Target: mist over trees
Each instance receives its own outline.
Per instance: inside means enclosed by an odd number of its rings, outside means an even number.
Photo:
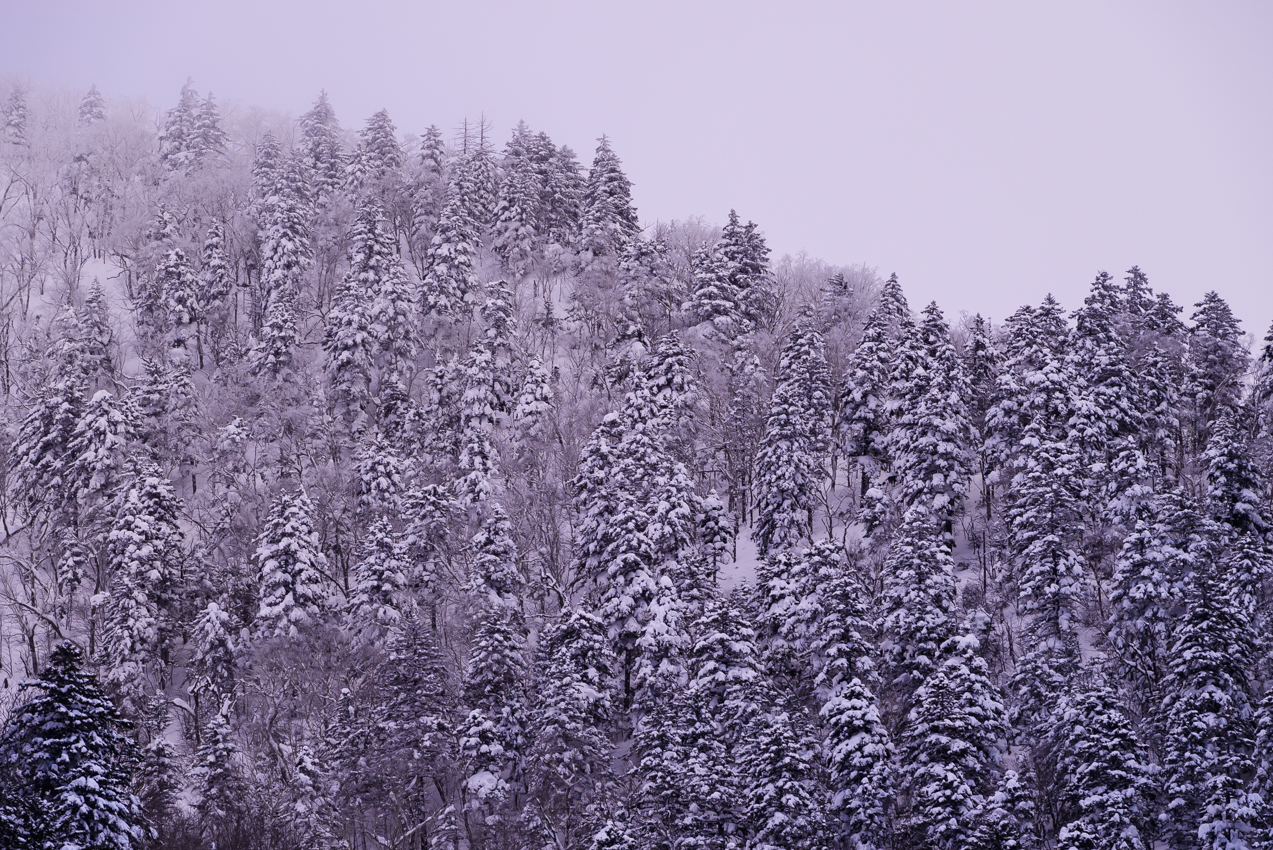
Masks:
[[[723,221],[642,224],[615,140],[580,155],[522,122],[501,140],[486,122],[400,131],[386,111],[343,127],[323,93],[299,120],[229,109],[189,81],[162,115],[92,89],[77,99],[12,86],[0,94],[0,524],[0,846],[18,848],[290,848],[522,850],[841,848],[848,850],[1263,848],[1273,842],[1273,493],[1273,329],[1257,344],[1217,292],[1182,308],[1140,269],[1096,274],[1081,306],[1047,297],[999,322],[910,305],[898,277],[771,255],[761,227],[731,209]]]

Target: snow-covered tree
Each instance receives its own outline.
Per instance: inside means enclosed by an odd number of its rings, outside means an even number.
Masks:
[[[839,681],[833,687],[831,697],[823,704],[820,714],[828,729],[824,747],[828,772],[827,783],[830,792],[829,809],[836,818],[831,829],[846,846],[855,850],[873,850],[887,846],[890,822],[889,817],[895,791],[893,762],[895,754],[891,738],[882,721],[875,696],[858,677],[845,682]]]
[[[134,746],[124,735],[117,711],[84,666],[83,654],[74,644],[62,643],[54,649],[38,679],[20,685],[20,701],[10,713],[0,743],[0,800],[4,800],[4,815],[0,817],[0,840],[10,847],[90,847],[105,850],[131,850],[144,846],[146,834],[139,801],[128,791]]]
[[[403,619],[404,595],[409,567],[405,544],[394,535],[388,519],[381,518],[371,526],[362,545],[361,556],[355,568],[355,577],[348,605],[351,626],[372,643],[383,637]]]
[[[555,840],[563,846],[575,846],[584,840],[592,806],[605,798],[613,781],[610,765],[611,746],[606,734],[614,717],[609,685],[615,664],[600,620],[581,610],[568,610],[541,635],[537,664],[539,689],[528,727],[529,744],[526,777],[526,828],[541,840]]]
[[[474,269],[478,239],[475,223],[470,219],[462,195],[454,189],[449,194],[438,221],[427,257],[427,270],[422,283],[422,305],[426,312],[445,316],[458,313],[472,298],[477,284]]]
[[[260,586],[260,603],[255,620],[256,633],[263,638],[294,638],[322,620],[329,605],[330,595],[326,561],[313,526],[313,506],[304,491],[282,494],[275,502],[261,535],[256,553]]]
[[[110,667],[106,680],[130,695],[139,695],[145,673],[157,663],[167,663],[178,636],[181,563],[184,557],[182,537],[177,521],[178,504],[168,483],[153,466],[142,469],[120,508],[109,534],[110,586],[105,606],[105,624],[102,652]]]
[[[761,552],[792,546],[812,533],[817,490],[822,485],[824,461],[829,444],[830,383],[820,335],[810,327],[801,327],[792,333],[784,349],[776,388],[771,403],[764,436],[756,461],[756,508],[758,516],[754,536]]]
[[[81,100],[78,111],[78,123],[82,126],[88,126],[106,119],[106,101],[94,83]]]
[[[1199,846],[1214,850],[1252,845],[1260,827],[1260,798],[1246,783],[1255,772],[1253,673],[1256,652],[1253,629],[1244,611],[1215,579],[1208,564],[1195,575],[1188,599],[1188,617],[1178,626],[1171,652],[1171,676],[1164,708],[1167,714],[1164,767],[1167,830],[1175,846]]]
[[[345,156],[341,140],[339,125],[326,93],[322,91],[312,107],[300,119],[301,138],[299,143],[300,155],[311,177],[314,197],[322,204],[341,186],[345,165]]]
[[[1152,772],[1146,753],[1112,691],[1098,685],[1066,699],[1057,712],[1059,721],[1053,729],[1051,745],[1062,793],[1059,820],[1058,846],[1067,850],[1094,847],[1108,847],[1114,850],[1145,850],[1152,811],[1150,807],[1153,795]]]
[[[224,706],[219,706],[204,729],[202,741],[196,753],[193,772],[198,782],[199,795],[197,809],[201,825],[214,840],[229,845],[246,833],[245,815],[248,786],[240,751],[234,739],[234,733]]]
[[[913,842],[939,848],[957,848],[989,791],[998,742],[1003,736],[1007,725],[1004,706],[979,654],[976,637],[967,635],[951,638],[941,649],[944,659],[918,689],[903,743],[911,770],[905,782],[910,812],[906,824]]]
[[[600,139],[581,200],[581,227],[580,248],[594,257],[620,254],[636,236],[640,229],[636,212],[631,199],[631,184],[622,170],[621,162],[610,147],[609,140],[604,136]]]

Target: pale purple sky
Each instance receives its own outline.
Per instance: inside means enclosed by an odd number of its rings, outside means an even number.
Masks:
[[[1262,2],[718,2],[364,2],[359,4],[250,2],[79,2],[0,0],[0,76],[79,92],[95,82],[107,96],[140,97],[168,109],[188,76],[219,99],[301,114],[325,87],[344,126],[355,128],[383,106],[403,132],[417,133],[433,122],[446,129],[485,112],[501,145],[519,118],[574,148],[587,165],[599,134],[608,133],[631,179],[643,223],[698,215],[720,223],[731,207],[760,224],[776,254],[804,251],[833,263],[864,263],[898,274],[915,306],[936,298],[949,314],[978,310],[998,318],[1050,291],[1072,310],[1098,268],[1117,274],[1139,263],[1155,285],[1189,307],[1208,289],[1218,289],[1259,339],[1273,317],[1273,4]]]

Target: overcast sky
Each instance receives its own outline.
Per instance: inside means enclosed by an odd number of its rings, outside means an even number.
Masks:
[[[79,92],[95,82],[107,96],[143,97],[158,108],[171,108],[186,77],[224,101],[300,114],[325,87],[344,126],[355,127],[384,106],[402,132],[417,133],[433,122],[446,129],[485,112],[501,145],[519,118],[576,149],[585,165],[603,132],[623,159],[643,223],[696,216],[721,223],[731,207],[760,224],[776,254],[804,251],[833,263],[865,263],[900,276],[914,307],[936,298],[950,314],[978,310],[998,318],[1050,291],[1074,309],[1097,269],[1121,273],[1135,263],[1186,306],[1214,287],[1233,304],[1248,330],[1262,338],[1273,315],[1273,3],[1261,2],[768,2],[410,2],[79,2],[0,0],[0,76]]]

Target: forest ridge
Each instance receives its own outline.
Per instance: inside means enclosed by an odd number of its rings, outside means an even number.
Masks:
[[[950,324],[937,303],[913,311],[897,277],[800,258],[772,262],[761,228],[731,211],[723,227],[695,220],[642,227],[620,158],[603,135],[586,170],[571,150],[521,123],[500,147],[486,122],[402,136],[383,110],[354,133],[343,130],[325,94],[298,120],[222,111],[189,82],[162,117],[92,90],[75,101],[10,85],[0,106],[0,472],[0,848],[359,850],[1098,850],[1273,847],[1273,328],[1258,351],[1217,292],[1185,311],[1138,269],[1095,276],[1085,302],[1071,312],[1049,296],[996,326],[977,315]]]

